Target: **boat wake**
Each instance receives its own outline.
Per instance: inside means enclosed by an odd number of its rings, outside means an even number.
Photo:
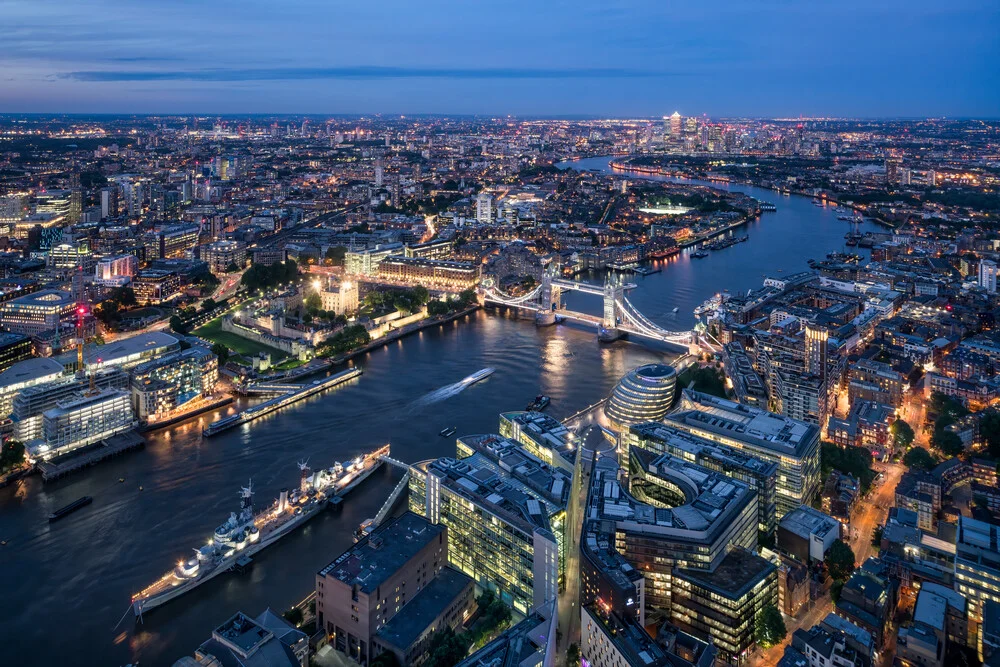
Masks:
[[[444,386],[433,391],[415,400],[411,405],[410,409],[430,405],[454,397],[470,386],[492,374],[495,369],[487,368],[476,372],[462,379],[461,381]]]

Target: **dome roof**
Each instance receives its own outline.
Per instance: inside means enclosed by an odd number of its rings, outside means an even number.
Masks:
[[[630,425],[650,421],[659,421],[665,416],[673,401],[676,381],[676,371],[668,364],[649,364],[632,369],[618,382],[604,411],[615,430],[623,431]]]

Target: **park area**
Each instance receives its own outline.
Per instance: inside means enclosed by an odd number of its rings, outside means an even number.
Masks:
[[[210,341],[223,344],[235,354],[249,356],[254,356],[262,352],[270,353],[272,361],[278,361],[290,356],[285,352],[277,349],[242,337],[230,332],[222,331],[222,316],[210,321],[192,332],[195,335]]]

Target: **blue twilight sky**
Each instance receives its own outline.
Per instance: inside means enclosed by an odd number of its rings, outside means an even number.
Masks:
[[[677,110],[686,115],[1000,116],[1000,0],[659,0],[654,2],[619,0],[369,0],[0,0],[0,112],[303,113],[464,113],[542,115],[660,115]]]

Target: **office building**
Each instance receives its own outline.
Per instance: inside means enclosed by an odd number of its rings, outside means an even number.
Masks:
[[[335,649],[365,666],[382,651],[410,651],[431,624],[444,622],[453,627],[464,620],[473,603],[473,583],[470,578],[448,567],[448,529],[410,511],[380,527],[319,571],[316,577],[316,611],[318,627],[323,629]],[[378,645],[378,634],[384,630],[382,644]],[[400,664],[409,664],[410,660],[404,659]]]
[[[269,609],[254,620],[240,611],[213,630],[211,638],[199,646],[193,657],[186,657],[175,662],[173,667],[309,667],[309,637]]]
[[[30,211],[27,195],[22,193],[14,193],[0,196],[0,224],[10,224],[18,222],[27,216]]]
[[[378,265],[377,275],[379,279],[394,283],[412,286],[420,285],[432,289],[454,292],[475,288],[479,284],[480,269],[478,264],[448,260],[428,259],[400,256],[390,256],[383,259]]]
[[[803,563],[810,564],[823,561],[826,553],[835,541],[841,537],[841,525],[838,520],[811,507],[804,505],[785,514],[778,525],[777,536],[777,546],[779,551]]]
[[[454,240],[439,238],[423,243],[416,244],[408,246],[404,249],[404,257],[428,259],[447,259],[453,254],[454,246]]]
[[[240,242],[229,240],[220,240],[200,247],[200,258],[207,263],[210,271],[214,274],[222,274],[227,272],[234,266],[238,269],[242,269],[246,265],[247,255],[246,247]]]
[[[138,268],[138,261],[136,256],[128,254],[105,257],[97,261],[95,268],[95,279],[102,281],[111,280],[122,277],[131,278],[136,275]]]
[[[72,201],[72,190],[63,190],[53,189],[51,190],[44,190],[35,194],[35,212],[51,214],[61,218],[66,217],[70,212]]]
[[[130,430],[136,426],[128,392],[116,389],[103,389],[58,403],[55,407],[43,413],[42,442],[35,440],[25,443],[33,457],[50,458],[98,442],[107,438]]]
[[[185,258],[186,253],[197,245],[200,228],[198,224],[178,224],[165,227],[152,233],[147,244],[147,260],[177,258]]]
[[[132,281],[132,287],[138,304],[160,304],[179,296],[181,284],[179,275],[172,271],[148,269],[138,272]]]
[[[758,530],[764,535],[773,536],[777,523],[775,486],[777,480],[778,466],[776,462],[759,459],[745,452],[703,439],[681,430],[658,422],[649,422],[631,426],[622,437],[619,452],[625,456],[634,446],[659,454],[668,454],[726,475],[746,484],[757,493],[758,513]],[[627,465],[627,459],[621,459],[622,465]]]
[[[489,194],[484,192],[478,195],[476,201],[476,220],[478,224],[484,225],[488,225],[492,224],[494,217],[493,197]]]
[[[138,419],[143,422],[154,421],[168,415],[192,400],[204,397],[213,392],[218,378],[218,357],[206,348],[194,346],[188,349],[163,356],[134,367],[131,373],[130,388],[133,408]]]
[[[580,439],[575,432],[545,413],[533,411],[517,411],[513,412],[500,413],[499,434],[517,442],[529,453],[547,464],[572,473],[580,445]]]
[[[715,646],[682,631],[668,623],[658,630],[655,641],[634,618],[620,616],[596,603],[591,603],[581,607],[581,631],[580,654],[585,663],[593,667],[713,667],[717,656]]]
[[[998,543],[998,526],[964,516],[959,518],[955,546],[954,570],[955,574],[955,589],[969,601],[969,617],[981,624],[984,620],[983,608],[987,602],[1000,603],[1000,543]]]
[[[606,404],[605,413],[613,429],[623,434],[630,425],[663,419],[675,398],[676,371],[670,366],[665,364],[648,364],[634,369],[625,374],[613,389],[610,400]]]
[[[777,497],[777,516],[779,517],[803,504],[810,504],[820,487],[820,431],[816,426],[768,412],[759,408],[741,405],[732,401],[685,389],[678,410],[667,416],[665,423],[695,436],[736,449],[756,458],[778,464]]]
[[[8,331],[28,335],[32,335],[56,328],[63,321],[72,321],[76,304],[71,293],[59,290],[50,289],[36,292],[0,303],[0,324]]]
[[[558,590],[566,504],[569,488],[563,473],[544,465],[512,442],[497,435],[463,437],[465,443],[478,449],[474,454],[463,459],[443,458],[411,467],[409,506],[411,510],[425,516],[433,523],[447,525],[449,533],[448,561],[454,567],[472,577],[480,587],[493,589],[504,602],[524,615],[555,597]],[[511,460],[518,462],[515,468],[508,465]]]
[[[992,294],[997,293],[997,284],[998,268],[996,262],[988,259],[981,259],[979,264],[978,273],[978,283],[981,288]]]
[[[345,274],[375,277],[378,273],[379,264],[388,257],[405,253],[403,243],[378,244],[374,249],[367,249],[356,251],[349,250],[345,254],[344,262]]]
[[[32,357],[32,342],[27,336],[17,333],[0,333],[0,372],[4,371],[17,363]]]
[[[686,568],[678,568],[675,572],[671,621],[683,629],[705,639],[711,638],[721,657],[733,664],[742,664],[755,647],[755,620],[767,605],[778,606],[777,567],[770,562],[744,549],[733,549],[714,571]]]
[[[0,419],[5,419],[11,414],[15,397],[28,388],[39,385],[46,384],[64,377],[65,370],[62,364],[52,358],[31,358],[16,363],[0,373]]]
[[[777,579],[775,566],[743,550],[757,547],[757,494],[742,482],[668,454],[655,454],[637,447],[630,449],[628,489],[624,487],[622,471],[613,457],[602,457],[594,464],[581,538],[581,603],[586,604],[600,600],[623,618],[631,617],[644,626],[647,615],[656,610],[684,630],[706,640],[710,637],[724,659],[737,659],[752,646],[754,613],[771,598],[777,599]]]

